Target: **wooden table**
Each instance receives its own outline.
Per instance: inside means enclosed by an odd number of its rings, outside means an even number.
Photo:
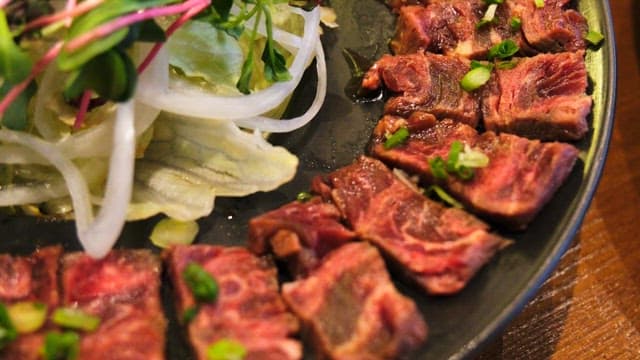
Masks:
[[[618,85],[616,115],[613,136],[603,176],[582,227],[572,246],[564,256],[559,266],[537,295],[496,341],[487,348],[478,359],[640,359],[640,0],[610,0],[614,20],[617,45]]]

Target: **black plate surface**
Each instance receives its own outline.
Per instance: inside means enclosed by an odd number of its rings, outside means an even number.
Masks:
[[[469,358],[502,329],[533,295],[555,266],[577,231],[596,187],[603,166],[613,121],[615,86],[615,51],[611,17],[608,2],[597,0],[577,0],[580,11],[587,17],[590,27],[603,33],[606,39],[600,49],[587,52],[587,63],[591,79],[594,107],[590,120],[592,129],[586,139],[575,144],[581,149],[580,160],[566,183],[524,233],[501,233],[516,240],[515,244],[502,253],[480,272],[459,295],[443,298],[429,298],[416,289],[398,282],[401,290],[416,300],[430,325],[430,339],[414,356],[421,359],[450,359]],[[343,55],[343,49],[349,49],[366,58],[373,59],[388,51],[387,43],[393,32],[395,18],[380,0],[332,0],[331,4],[338,13],[339,29],[324,31],[323,40],[329,72],[329,88],[326,102],[318,118],[304,128],[289,134],[272,137],[272,141],[286,147],[302,159],[296,179],[273,192],[257,194],[239,199],[216,199],[216,208],[211,216],[200,221],[201,231],[196,240],[202,243],[245,244],[248,219],[292,200],[298,192],[307,189],[313,176],[349,164],[364,150],[372,129],[382,112],[382,102],[354,104],[344,91],[352,75]],[[0,252],[26,253],[41,245],[60,243],[68,249],[78,249],[73,224],[18,217],[0,217]],[[153,248],[147,238],[158,218],[127,224],[117,247]],[[175,322],[171,317],[167,351],[169,359],[189,359],[189,351]],[[292,102],[291,111],[304,107],[314,96],[314,75],[307,73]],[[166,286],[163,290],[166,308],[170,309],[170,290]]]

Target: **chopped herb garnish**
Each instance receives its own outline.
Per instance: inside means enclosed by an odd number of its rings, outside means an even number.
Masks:
[[[408,128],[402,127],[392,134],[388,136],[384,144],[384,148],[387,150],[398,146],[404,143],[408,138],[410,134]]]
[[[200,265],[194,262],[190,262],[185,268],[182,273],[183,278],[197,301],[208,302],[212,302],[216,300],[218,293],[218,285],[214,278]]]
[[[517,61],[513,60],[509,61],[501,61],[496,64],[496,67],[501,70],[505,70],[512,69],[517,65]]]
[[[439,156],[429,160],[429,164],[431,172],[434,178],[437,179],[443,180],[447,178],[448,176],[446,168],[446,164],[444,160]]]
[[[183,324],[187,324],[189,323],[195,318],[199,311],[199,306],[195,305],[184,310],[183,314],[182,315],[182,320]]]
[[[585,33],[584,39],[592,45],[596,46],[600,44],[604,39],[604,35],[596,31],[594,31],[590,30],[586,35]]]
[[[42,352],[45,360],[74,360],[78,357],[79,347],[79,337],[77,333],[69,331],[69,332],[60,333],[56,332],[51,332],[46,335]]]
[[[537,8],[541,8],[545,6],[545,1],[543,0],[533,0],[535,5]]]
[[[52,321],[58,325],[66,328],[77,329],[75,330],[94,331],[98,327],[101,321],[99,317],[89,314],[79,309],[75,308],[63,307],[55,310],[52,315]]]
[[[471,60],[470,64],[470,68],[473,69],[480,67],[484,67],[488,69],[489,70],[493,70],[494,64],[486,61],[483,61]]]
[[[488,58],[489,60],[498,59],[505,59],[510,57],[516,54],[519,50],[518,46],[512,39],[507,39],[495,45],[489,49]]]
[[[456,200],[443,189],[440,186],[436,185],[431,185],[426,191],[426,195],[430,196],[433,192],[434,193],[442,200],[446,203],[456,208],[463,208],[462,204]]]
[[[306,202],[310,200],[313,196],[311,193],[307,192],[299,192],[296,197],[297,201],[302,202]]]
[[[510,25],[512,29],[512,30],[516,31],[520,30],[522,26],[522,22],[520,18],[518,17],[512,17],[510,21]]]
[[[480,66],[472,69],[464,75],[460,82],[461,87],[468,92],[475,90],[483,85],[488,82],[491,76],[491,70],[484,66]]]
[[[234,340],[228,339],[221,339],[210,345],[207,349],[207,360],[242,360],[246,355],[247,351],[244,345]]]
[[[498,3],[493,3],[488,6],[488,7],[483,17],[476,26],[476,28],[480,28],[484,26],[493,22],[495,18],[496,11],[498,6]]]
[[[17,332],[11,320],[7,309],[4,304],[0,303],[0,349],[3,348],[17,337]]]
[[[18,333],[30,333],[35,331],[42,327],[46,320],[47,314],[47,307],[45,304],[38,302],[24,301],[26,302],[18,302],[8,306],[7,310],[12,323],[15,327]]]
[[[452,174],[463,180],[468,180],[474,177],[474,168],[486,167],[489,163],[489,158],[483,153],[479,151],[471,149],[468,145],[456,140],[451,143],[450,149],[446,161],[439,156],[434,157],[428,161],[432,175],[435,179],[442,180],[447,179],[448,175]]]

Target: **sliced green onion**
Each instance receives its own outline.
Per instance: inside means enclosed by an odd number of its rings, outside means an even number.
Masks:
[[[490,23],[494,20],[496,12],[498,5],[497,3],[493,3],[488,6],[488,7],[483,17],[480,21],[476,26],[476,28],[479,28],[484,26]]]
[[[545,1],[543,0],[534,0],[534,3],[537,8],[541,8],[545,6]]]
[[[4,304],[0,303],[0,349],[4,348],[4,347],[17,338],[17,332],[11,320],[7,309]]]
[[[196,305],[188,308],[183,311],[182,318],[183,324],[187,324],[189,323],[195,318],[199,311],[199,306]]]
[[[47,314],[47,307],[44,303],[24,301],[26,302],[20,302],[10,305],[7,309],[9,317],[17,332],[22,334],[26,333],[30,333],[35,331],[42,327],[46,320]]]
[[[234,340],[228,339],[221,339],[210,345],[207,349],[207,360],[242,360],[246,355],[247,351],[244,345]]]
[[[494,64],[489,62],[483,61],[471,60],[470,64],[470,68],[473,69],[480,67],[483,67],[488,69],[489,70],[493,70]]]
[[[448,156],[447,161],[447,172],[453,172],[457,170],[458,164],[459,156],[464,148],[464,144],[458,140],[452,142]]]
[[[498,59],[505,59],[514,55],[520,50],[518,46],[512,39],[507,39],[493,46],[489,49],[488,58],[489,60]]]
[[[429,160],[429,164],[431,172],[434,178],[442,180],[447,179],[448,176],[446,168],[446,164],[444,160],[439,156]]]
[[[213,302],[217,298],[218,292],[218,286],[215,280],[203,267],[196,263],[190,262],[183,271],[182,276],[196,299],[196,300],[206,302]]]
[[[60,333],[56,332],[51,332],[46,335],[42,352],[43,356],[45,360],[73,360],[77,359],[79,350],[79,337],[77,333],[69,331],[69,332]]]
[[[505,70],[512,69],[516,66],[518,62],[514,60],[510,60],[512,61],[502,61],[497,63],[496,67],[501,70]]]
[[[512,17],[510,21],[510,25],[512,29],[512,30],[516,31],[520,30],[522,26],[522,22],[520,18],[518,17]]]
[[[485,67],[477,67],[467,72],[460,82],[461,87],[466,91],[470,92],[480,87],[486,83],[490,79],[491,75],[491,71]]]
[[[463,152],[459,154],[458,161],[457,165],[472,168],[480,168],[488,166],[490,161],[489,157],[484,153],[480,151],[472,149],[468,144],[465,144],[465,148]]]
[[[75,330],[94,331],[98,327],[101,321],[99,317],[89,314],[77,308],[63,307],[55,310],[52,315],[52,321],[56,324],[66,328],[77,329]]]
[[[595,46],[599,45],[604,39],[604,35],[596,31],[594,31],[590,30],[584,37],[585,40],[591,44]]]
[[[475,173],[474,169],[463,165],[461,165],[456,168],[456,174],[460,179],[465,180],[469,180],[473,178]]]
[[[307,192],[299,192],[296,197],[297,201],[302,202],[306,202],[310,200],[313,196],[311,193]]]
[[[446,203],[456,208],[463,208],[462,204],[456,200],[443,189],[440,186],[436,185],[431,185],[426,191],[427,195],[430,195],[431,193],[435,193],[438,197]]]
[[[175,245],[189,245],[193,242],[199,230],[198,222],[192,221],[181,221],[170,218],[166,218],[159,221],[154,227],[150,236],[150,239],[153,244],[161,248],[166,248]]]
[[[406,141],[409,136],[409,132],[408,128],[404,127],[402,127],[392,134],[393,135],[388,136],[384,144],[384,148],[387,150],[398,146],[402,144]]]

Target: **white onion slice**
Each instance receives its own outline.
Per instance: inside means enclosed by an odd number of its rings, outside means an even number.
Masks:
[[[134,103],[131,99],[128,103],[119,103],[113,133],[113,149],[110,161],[109,170],[103,204],[96,218],[89,226],[83,227],[78,222],[77,229],[79,239],[87,254],[95,258],[100,258],[105,256],[113,246],[118,238],[126,220],[127,209],[131,198],[134,169],[135,151]],[[76,222],[78,218],[76,213]]]
[[[316,45],[316,66],[318,77],[316,92],[314,100],[309,109],[303,115],[290,119],[275,119],[262,116],[258,116],[246,119],[235,120],[236,124],[241,127],[274,133],[290,132],[299,128],[305,125],[317,115],[323,104],[326,96],[327,88],[326,64],[323,50],[321,42],[319,40]]]
[[[298,85],[306,67],[310,63],[318,41],[317,30],[319,23],[319,8],[309,12],[297,12],[305,18],[304,33],[297,53],[289,70],[292,75],[292,80],[276,83],[267,88],[248,95],[236,96],[219,96],[203,93],[199,87],[175,89],[169,89],[168,60],[165,50],[161,50],[157,57],[141,75],[136,97],[140,101],[154,107],[181,115],[203,118],[230,119],[230,120],[247,118],[261,115],[277,107]]]

